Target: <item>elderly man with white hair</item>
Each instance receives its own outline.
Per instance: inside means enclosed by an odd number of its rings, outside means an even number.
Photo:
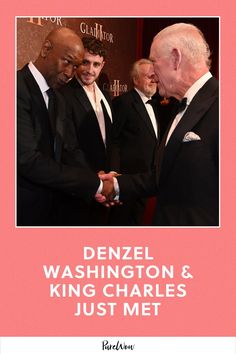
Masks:
[[[151,46],[150,58],[154,66],[155,77],[160,95],[167,97],[173,96],[180,101],[179,108],[162,141],[158,152],[155,170],[150,174],[124,175],[112,180],[111,175],[102,176],[112,187],[112,183],[118,181],[115,185],[116,194],[119,193],[119,199],[123,201],[138,195],[146,196],[157,195],[158,201],[152,225],[165,226],[219,226],[219,118],[218,81],[210,74],[210,52],[209,47],[201,31],[192,24],[177,23],[164,29],[155,36]],[[112,197],[106,195],[107,200]]]

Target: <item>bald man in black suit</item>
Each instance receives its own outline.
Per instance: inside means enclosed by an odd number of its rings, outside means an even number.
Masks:
[[[67,28],[61,28],[53,31],[48,35],[43,44],[39,56],[33,65],[32,61],[17,73],[17,226],[51,226],[59,221],[54,219],[55,194],[62,191],[69,194],[77,195],[87,200],[92,199],[100,185],[99,177],[86,167],[78,165],[74,167],[63,164],[63,155],[67,153],[64,138],[67,125],[65,113],[65,104],[63,98],[56,90],[72,78],[83,57],[84,49],[80,38],[71,30]]]

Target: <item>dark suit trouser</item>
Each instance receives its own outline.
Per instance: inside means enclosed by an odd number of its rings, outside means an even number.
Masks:
[[[108,222],[109,209],[100,204],[93,200],[89,203],[74,197],[75,198],[63,194],[59,194],[55,200],[54,213],[54,225],[57,226],[107,226]]]
[[[110,211],[109,221],[109,225],[112,226],[138,226],[142,225],[144,213],[146,206],[147,200],[145,199],[136,199],[138,200],[125,201],[123,205],[120,205],[112,207]]]
[[[36,194],[32,191],[26,188],[18,187],[17,192],[17,226],[50,226],[52,223],[52,200],[53,198],[51,193],[38,193]]]

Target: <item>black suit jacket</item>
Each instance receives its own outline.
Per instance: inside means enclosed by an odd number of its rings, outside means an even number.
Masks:
[[[160,147],[161,159],[153,173],[133,176],[123,176],[119,177],[119,182],[121,193],[121,198],[126,198],[136,194],[149,195],[158,194],[158,201],[154,219],[154,225],[177,226],[215,226],[219,225],[219,118],[218,83],[216,78],[210,78],[194,97],[181,120],[174,131],[167,145],[163,146],[164,140]],[[183,142],[184,137],[187,132],[193,132],[199,136],[200,140],[187,142]]]
[[[83,88],[75,77],[69,82],[69,84],[62,88],[61,92],[65,99],[67,104],[67,115],[73,128],[67,138],[68,142],[72,149],[79,149],[81,154],[84,156],[84,161],[86,161],[91,168],[96,173],[101,170],[109,170],[109,159],[111,139],[111,129],[112,123],[106,111],[105,107],[103,107],[106,130],[106,147],[103,141],[98,122],[95,112]],[[109,97],[103,92],[109,104],[111,103]],[[76,136],[72,135],[75,131]]]
[[[92,198],[96,192],[99,185],[99,180],[90,170],[78,167],[70,167],[62,164],[61,160],[64,153],[64,135],[67,123],[66,121],[64,100],[58,92],[56,96],[57,105],[56,132],[55,138],[56,144],[56,149],[54,149],[54,138],[51,133],[48,112],[42,95],[38,85],[30,71],[27,64],[23,69],[18,71],[17,76],[17,204],[17,225],[47,225],[51,222],[50,218],[52,211],[54,190],[60,190],[68,193],[72,193],[85,198]]]
[[[114,114],[113,133],[112,166],[112,170],[113,170],[123,173],[133,173],[149,171],[153,166],[155,151],[158,142],[158,138],[155,134],[150,118],[142,100],[136,90],[134,89],[112,100]],[[153,105],[155,114],[157,119],[157,106]]]

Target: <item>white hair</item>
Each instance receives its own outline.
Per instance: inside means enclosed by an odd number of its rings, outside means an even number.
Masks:
[[[154,38],[162,41],[161,46],[163,51],[169,54],[173,48],[179,48],[187,60],[194,66],[198,66],[199,63],[204,62],[209,69],[211,65],[210,52],[209,46],[206,41],[202,32],[195,26],[191,24],[183,23],[177,23],[167,27],[160,31]]]
[[[139,78],[140,72],[140,66],[144,64],[149,64],[153,65],[152,61],[148,59],[144,58],[143,58],[141,59],[140,59],[135,62],[134,63],[132,67],[130,75],[132,79],[137,78]]]

